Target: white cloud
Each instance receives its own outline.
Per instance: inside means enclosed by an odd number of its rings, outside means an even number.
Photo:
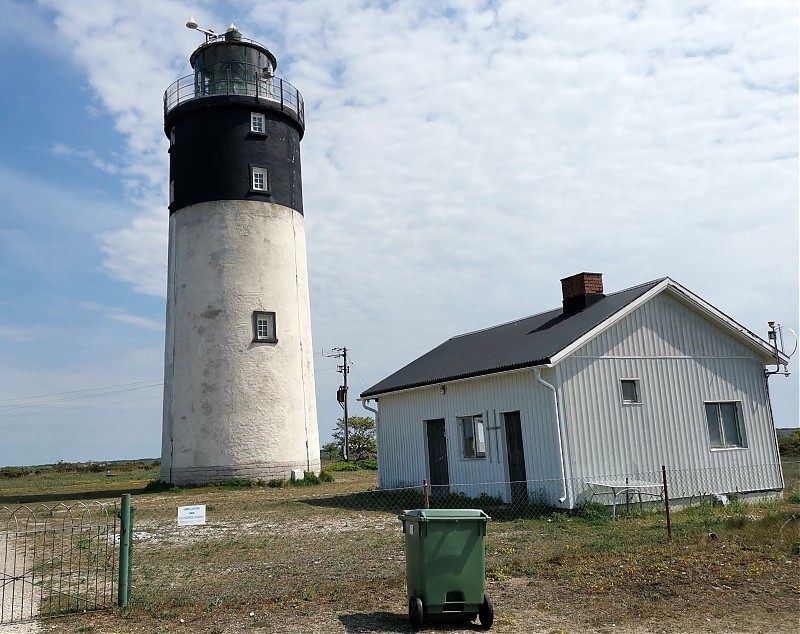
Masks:
[[[72,158],[83,161],[95,168],[109,174],[117,174],[119,170],[118,166],[111,162],[100,159],[95,151],[90,149],[81,149],[68,146],[62,143],[55,143],[51,149],[51,154],[57,157],[63,157]]]
[[[117,307],[109,306],[88,302],[83,302],[80,307],[91,311],[98,312],[105,315],[112,320],[148,330],[159,331],[164,331],[164,320],[157,321],[153,319],[132,314],[124,309]]]
[[[369,384],[450,335],[556,306],[560,301],[558,279],[581,270],[603,271],[610,291],[668,274],[750,328],[762,332],[766,318],[778,318],[797,330],[798,188],[797,12],[794,3],[646,3],[476,2],[277,1],[265,12],[261,1],[242,0],[235,20],[246,36],[265,42],[279,58],[279,69],[305,96],[308,127],[302,149],[315,345],[351,347]],[[129,141],[123,172],[140,213],[125,230],[100,233],[108,272],[145,293],[163,295],[165,286],[167,153],[162,128],[161,96],[199,40],[182,26],[189,13],[213,29],[231,21],[210,3],[204,15],[187,3],[49,2],[58,28],[101,105]],[[326,403],[338,376],[317,378]],[[339,414],[321,400],[321,416],[331,419]],[[796,376],[790,387],[797,402]]]

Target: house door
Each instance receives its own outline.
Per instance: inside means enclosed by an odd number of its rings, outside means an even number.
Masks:
[[[428,451],[428,458],[430,478],[430,483],[432,487],[439,486],[449,486],[449,472],[447,456],[447,450],[444,419],[426,420],[427,431]],[[437,492],[433,488],[432,493]]]
[[[509,478],[511,482],[511,491],[512,503],[528,503],[527,479],[520,416],[519,411],[503,413],[505,428],[509,474]]]

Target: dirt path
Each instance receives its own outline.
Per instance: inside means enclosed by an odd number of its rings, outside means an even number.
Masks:
[[[33,634],[41,630],[36,622],[18,623],[11,623],[22,618],[29,619],[35,617],[38,613],[38,606],[31,603],[35,600],[32,590],[31,579],[27,579],[26,571],[22,570],[22,564],[23,560],[12,537],[7,532],[0,532],[0,602],[0,634]]]

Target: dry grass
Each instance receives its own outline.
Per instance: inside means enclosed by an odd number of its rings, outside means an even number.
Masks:
[[[149,634],[185,631],[217,633],[257,632],[410,632],[405,607],[403,535],[389,496],[353,497],[374,487],[374,473],[337,473],[337,482],[299,489],[209,487],[135,496],[135,533],[132,604],[126,609],[68,617],[45,624],[45,631]],[[753,506],[699,507],[673,514],[673,540],[667,540],[663,513],[645,512],[614,523],[605,517],[583,518],[557,514],[546,518],[491,522],[486,542],[488,591],[496,606],[495,632],[655,632],[797,632],[800,614],[800,499]],[[178,528],[175,507],[190,504],[208,504],[208,525]],[[787,465],[787,489],[800,494],[800,464]],[[384,510],[355,510],[355,502],[371,499]],[[477,624],[468,627],[442,626],[437,629],[450,632],[479,630]],[[344,504],[330,496],[350,494]]]

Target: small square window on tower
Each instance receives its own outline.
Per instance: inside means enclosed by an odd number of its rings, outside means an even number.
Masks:
[[[276,316],[275,312],[259,311],[254,311],[253,316],[253,342],[277,343],[276,330]]]
[[[263,113],[259,113],[253,112],[251,115],[251,126],[250,128],[251,132],[258,133],[262,134],[265,133],[265,118]]]
[[[266,168],[251,166],[251,191],[262,193],[269,193],[269,185],[268,172]]]
[[[641,399],[639,387],[639,379],[621,379],[620,382],[622,398],[622,404],[641,404]]]

